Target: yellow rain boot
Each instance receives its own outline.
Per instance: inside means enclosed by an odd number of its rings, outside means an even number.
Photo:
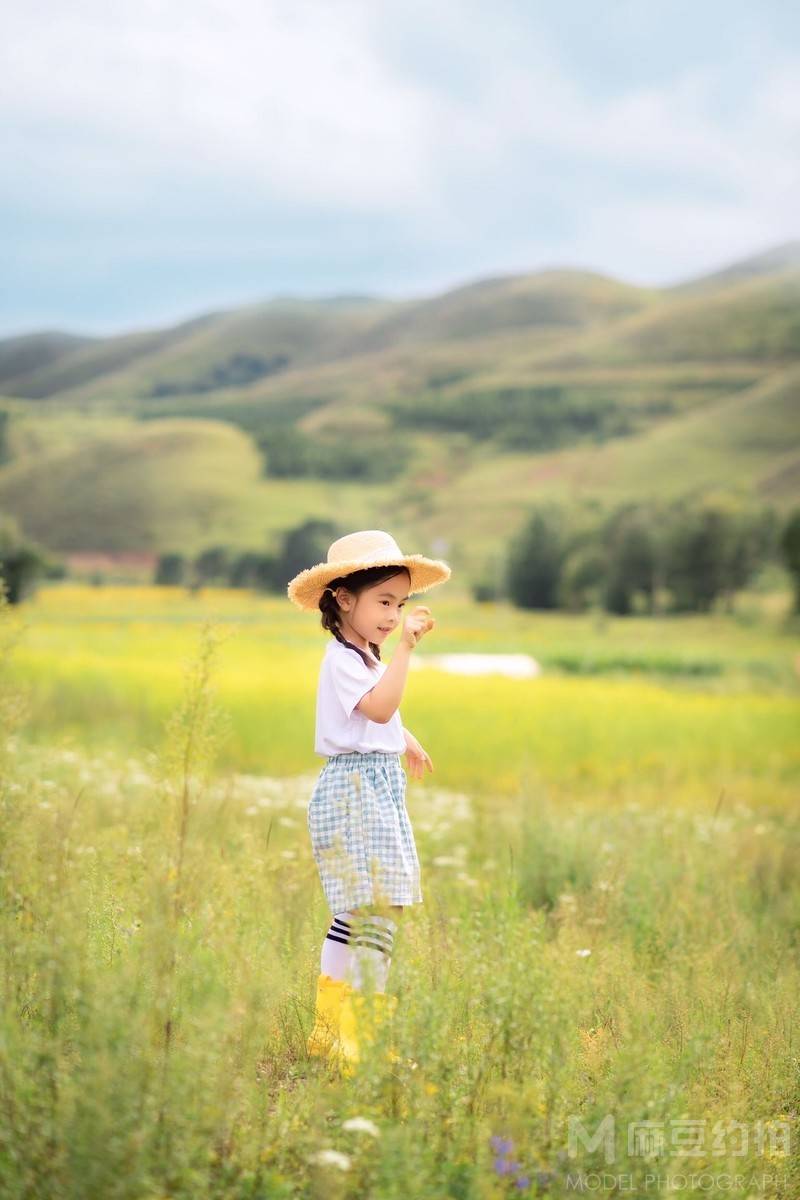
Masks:
[[[340,1015],[339,1038],[338,1050],[340,1067],[345,1075],[352,1075],[366,1048],[374,1043],[378,1030],[385,1024],[390,1024],[397,1005],[397,996],[374,992],[370,995],[357,990],[348,985],[344,995]],[[399,1061],[399,1057],[391,1047],[388,1051],[389,1062]]]
[[[307,1039],[307,1053],[311,1056],[325,1057],[335,1051],[338,1042],[340,1014],[342,1003],[347,985],[345,981],[335,980],[327,974],[320,974],[317,981],[317,991],[315,1005],[315,1024]]]

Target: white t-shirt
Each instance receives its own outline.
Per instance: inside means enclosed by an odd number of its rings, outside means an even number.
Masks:
[[[355,751],[367,752],[405,753],[405,741],[399,707],[386,724],[375,722],[355,707],[361,698],[379,682],[388,664],[374,660],[374,667],[368,667],[360,656],[331,635],[320,668],[316,710],[315,753],[324,757]],[[371,660],[371,652],[365,651]]]

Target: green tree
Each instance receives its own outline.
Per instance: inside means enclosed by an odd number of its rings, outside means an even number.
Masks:
[[[560,577],[565,551],[562,516],[555,507],[548,505],[534,510],[522,530],[510,544],[506,580],[509,597],[519,607],[533,609],[552,609],[558,607],[558,593]]]
[[[790,513],[780,533],[779,544],[783,559],[793,579],[794,589],[794,598],[793,609],[794,613],[800,613],[800,508],[795,508]]]
[[[279,579],[278,589],[285,589],[290,579],[303,570],[326,559],[328,546],[337,536],[337,529],[333,522],[325,519],[312,518],[305,521],[299,526],[285,533],[282,547],[275,564],[276,584]]]
[[[725,543],[723,592],[726,598],[726,608],[732,611],[735,592],[746,586],[759,567],[769,558],[774,556],[778,541],[779,521],[774,509],[764,506],[760,508],[745,508],[732,512]]]
[[[710,611],[716,598],[724,589],[726,577],[726,563],[730,518],[717,504],[703,504],[696,508],[691,508],[688,501],[679,504],[674,512],[672,526],[665,545],[665,581],[672,594],[673,611]]]
[[[18,524],[13,517],[0,518],[0,576],[5,581],[8,603],[13,604],[20,603],[25,597],[33,592],[39,579],[55,569],[57,565],[43,547],[22,537]]]
[[[184,581],[187,567],[185,556],[177,551],[160,555],[157,562],[154,577],[154,583],[159,586],[181,585]]]
[[[600,603],[604,593],[607,566],[606,557],[598,538],[592,543],[576,544],[567,554],[562,569],[560,594],[562,602],[567,609],[574,612],[584,611],[594,603]]]
[[[193,565],[195,580],[200,585],[221,581],[227,578],[229,566],[229,550],[223,546],[215,546],[206,549],[194,559]]]
[[[603,533],[606,568],[604,584],[604,604],[608,611],[623,615],[632,612],[634,594],[638,592],[647,596],[648,609],[652,612],[656,561],[656,549],[651,532],[647,506],[628,504],[617,509],[607,521]]]

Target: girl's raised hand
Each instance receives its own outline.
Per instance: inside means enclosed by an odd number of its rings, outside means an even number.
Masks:
[[[405,617],[401,639],[413,649],[425,634],[434,628],[435,620],[430,613],[430,609],[423,605],[417,605],[409,615]]]

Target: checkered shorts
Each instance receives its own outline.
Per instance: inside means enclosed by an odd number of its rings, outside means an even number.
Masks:
[[[309,802],[307,817],[312,849],[328,904],[333,914],[365,905],[388,904],[406,905],[422,902],[419,861],[405,799],[407,778],[398,753],[353,751],[330,756],[322,768]]]

